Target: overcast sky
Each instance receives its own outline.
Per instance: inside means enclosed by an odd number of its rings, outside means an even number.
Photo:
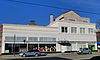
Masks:
[[[100,14],[100,0],[17,0],[15,1],[20,1],[34,3],[44,5],[54,6],[64,8],[66,8],[66,10],[59,9],[47,7],[40,6],[34,5],[25,4],[16,2],[12,2],[7,0],[0,0],[0,25],[3,24],[29,24],[27,23],[31,20],[35,20],[37,24],[42,25],[48,25],[49,23],[49,19],[50,21],[49,16],[50,14],[54,14],[55,18],[56,17],[63,13],[68,11],[68,9],[80,10],[84,11],[97,13]],[[94,23],[95,23],[95,20],[100,19],[100,15],[91,14],[87,13],[80,12],[78,11],[74,11],[77,13],[82,17],[84,17],[91,18],[91,22]]]

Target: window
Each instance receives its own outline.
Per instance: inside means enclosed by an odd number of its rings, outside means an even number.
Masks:
[[[15,37],[15,41],[21,41],[26,40],[26,37]],[[5,39],[5,41],[14,41],[14,37],[8,36],[6,36]]]
[[[94,32],[93,29],[94,28],[88,28],[88,32],[89,34]]]
[[[38,37],[28,37],[28,41],[38,41]]]
[[[67,27],[65,27],[65,32],[67,32]]]
[[[88,20],[82,19],[82,22],[88,22]]]
[[[5,39],[5,41],[14,41],[14,37],[8,36],[6,36]]]
[[[15,41],[22,41],[26,40],[26,37],[16,37]]]
[[[80,33],[83,33],[81,34],[85,33],[85,28],[80,28]]]
[[[41,37],[40,36],[39,41],[48,41],[46,42],[51,41],[56,41],[56,38],[48,37]]]
[[[77,33],[77,28],[75,27],[71,27],[71,33]]]
[[[64,32],[64,27],[61,27],[62,32]]]
[[[61,32],[66,32],[67,34],[67,27],[61,27]]]
[[[70,21],[75,21],[77,19],[71,18],[67,19]]]

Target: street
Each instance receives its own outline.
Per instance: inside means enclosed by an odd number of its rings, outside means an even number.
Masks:
[[[63,54],[61,53],[58,53],[54,54],[48,54],[47,56],[43,56],[33,57],[21,57],[17,55],[16,56],[10,55],[6,55],[0,56],[0,60],[88,60],[94,56],[100,56],[100,53],[88,54],[83,54],[79,55],[75,54],[65,54],[67,53]]]

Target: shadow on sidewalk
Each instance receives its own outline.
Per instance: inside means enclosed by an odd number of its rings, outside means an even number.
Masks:
[[[89,59],[80,59],[83,60],[100,60],[100,56],[95,56]]]
[[[38,58],[19,58],[7,59],[5,60],[71,60],[73,59],[66,58],[54,57],[50,57],[40,58],[36,57]]]

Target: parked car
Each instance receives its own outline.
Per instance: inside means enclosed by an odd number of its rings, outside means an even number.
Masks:
[[[48,55],[45,53],[43,53],[38,50],[30,50],[26,52],[22,52],[18,54],[23,57],[30,56],[35,56],[46,55],[44,56]]]
[[[88,48],[84,48],[76,53],[81,54],[86,54],[84,53],[92,54],[92,51]]]

